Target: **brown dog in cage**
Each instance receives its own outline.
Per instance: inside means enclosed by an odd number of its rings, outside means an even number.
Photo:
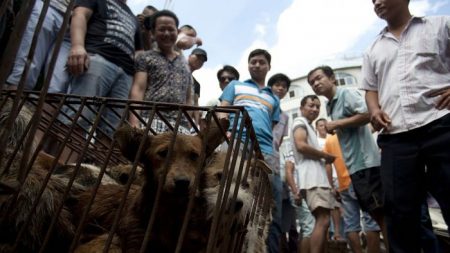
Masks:
[[[0,178],[0,252],[37,252],[43,245],[44,239],[49,229],[51,220],[57,215],[57,208],[61,205],[62,209],[57,218],[54,228],[51,233],[44,252],[58,252],[65,251],[73,237],[75,230],[72,220],[72,214],[65,204],[70,201],[72,196],[84,190],[80,185],[74,184],[69,192],[68,198],[64,201],[63,194],[68,182],[66,178],[55,176],[50,177],[47,184],[43,185],[49,173],[49,167],[53,162],[50,157],[39,153],[22,184],[18,180],[20,169],[24,170],[32,157],[23,155],[23,137],[26,133],[26,129],[33,114],[24,106],[14,120],[11,132],[7,133],[7,142],[3,144],[5,149],[0,164],[0,171],[3,172]],[[7,120],[11,111],[11,103],[7,102],[0,111],[0,132],[4,131]],[[36,152],[33,144],[30,154]],[[25,161],[25,167],[21,167],[21,161]],[[19,237],[19,233],[23,229],[23,234]],[[42,190],[42,196],[38,197]]]
[[[125,126],[116,131],[115,137],[124,156],[132,161],[136,158],[143,166],[144,184],[140,186],[132,183],[130,191],[127,195],[122,217],[115,233],[119,238],[123,252],[139,252],[143,242],[145,233],[156,199],[158,187],[162,189],[159,201],[156,206],[156,216],[151,231],[148,243],[147,251],[154,252],[173,252],[175,249],[189,200],[189,192],[194,191],[194,206],[182,248],[182,252],[199,252],[206,246],[207,234],[206,203],[198,190],[193,188],[197,171],[201,166],[200,156],[203,142],[206,137],[206,157],[210,157],[217,146],[223,142],[224,136],[220,127],[213,124],[207,134],[202,132],[195,136],[179,134],[174,138],[173,133],[169,132],[150,137],[141,130]],[[105,232],[110,230],[114,220],[115,214],[121,198],[126,194],[123,186],[107,187],[101,186],[98,190],[93,204],[88,213],[87,223],[84,230],[85,240],[80,243],[88,243],[89,239],[96,238]],[[81,214],[85,205],[90,198],[90,192],[86,192],[78,197],[79,204],[76,213]],[[228,120],[221,120],[221,129],[228,129]],[[143,146],[141,155],[136,157],[141,142]],[[175,139],[173,150],[169,150],[173,139]],[[165,168],[168,161],[167,174],[165,174]]]
[[[226,218],[232,220],[231,226],[235,233],[245,231],[244,243],[242,252],[255,253],[263,253],[267,251],[266,242],[268,234],[269,226],[271,222],[271,209],[273,205],[272,200],[266,202],[268,206],[266,207],[267,213],[263,213],[263,208],[257,206],[255,200],[259,194],[257,193],[260,180],[262,180],[262,175],[261,170],[267,166],[257,159],[256,168],[247,167],[248,160],[243,162],[240,181],[238,180],[239,168],[243,156],[238,155],[235,164],[233,174],[231,177],[231,167],[227,177],[232,179],[231,180],[227,206],[224,206]],[[219,190],[219,184],[224,174],[224,168],[226,157],[226,152],[220,152],[215,154],[213,161],[205,168],[205,175],[203,178],[206,184],[203,188],[203,192],[208,204],[208,217],[212,216],[214,211]],[[255,221],[249,221],[249,217],[252,207],[255,209]],[[239,185],[235,202],[231,202],[235,189]],[[254,170],[252,173],[245,169]],[[222,245],[216,245],[218,248]]]

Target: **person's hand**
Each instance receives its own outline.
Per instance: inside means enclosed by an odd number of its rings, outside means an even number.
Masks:
[[[195,43],[197,46],[201,46],[203,43],[201,38],[200,37],[196,37]]]
[[[387,129],[391,123],[391,119],[389,117],[385,112],[380,109],[376,109],[378,110],[372,112],[370,118],[371,123],[373,127],[376,131],[380,131],[382,129]]]
[[[293,195],[294,201],[297,206],[301,206],[302,196],[301,197],[300,191],[295,192],[297,193],[293,193]]]
[[[333,163],[336,158],[336,157],[330,154],[326,154],[325,158],[324,156],[325,162],[325,163],[329,164]]]
[[[450,109],[450,88],[445,88],[447,89],[442,89],[431,93],[427,96],[432,97],[440,96],[438,101],[436,105],[436,108],[440,110],[445,109]]]
[[[82,46],[73,46],[70,51],[68,58],[67,65],[69,73],[76,76],[79,75],[83,74],[89,67],[89,56],[87,53],[86,49]]]
[[[333,196],[335,197],[336,201],[341,202],[341,197],[339,192],[334,188],[333,187],[332,192]]]
[[[339,128],[337,122],[335,121],[328,121],[325,126],[326,130],[329,134],[334,134],[337,129]]]

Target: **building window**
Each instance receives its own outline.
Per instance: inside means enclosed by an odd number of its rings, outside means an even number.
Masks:
[[[341,72],[337,72],[335,76],[336,76],[337,85],[356,85],[357,83],[356,78],[352,75],[347,73]]]
[[[293,113],[292,115],[292,119],[294,119],[298,117],[298,113]]]
[[[293,90],[291,91],[289,91],[289,97],[291,98],[295,97],[295,91]]]

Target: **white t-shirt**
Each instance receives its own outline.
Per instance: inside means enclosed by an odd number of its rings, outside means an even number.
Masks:
[[[299,186],[300,189],[310,189],[316,187],[321,187],[330,188],[330,185],[328,181],[325,168],[325,164],[323,160],[316,160],[310,159],[304,156],[304,155],[297,151],[294,138],[291,138],[291,142],[295,160],[295,167],[297,171]],[[300,127],[307,131],[307,143],[311,146],[319,150],[322,150],[319,145],[317,136],[314,130],[304,117],[295,118],[292,127],[292,137],[296,129]]]

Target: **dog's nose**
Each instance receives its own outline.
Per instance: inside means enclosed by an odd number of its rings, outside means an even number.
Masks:
[[[243,206],[243,201],[241,200],[236,200],[235,204],[234,208],[235,206],[234,212],[235,210],[235,213],[241,210]]]
[[[175,187],[176,191],[187,191],[189,188],[190,180],[186,179],[179,179],[175,181]]]

